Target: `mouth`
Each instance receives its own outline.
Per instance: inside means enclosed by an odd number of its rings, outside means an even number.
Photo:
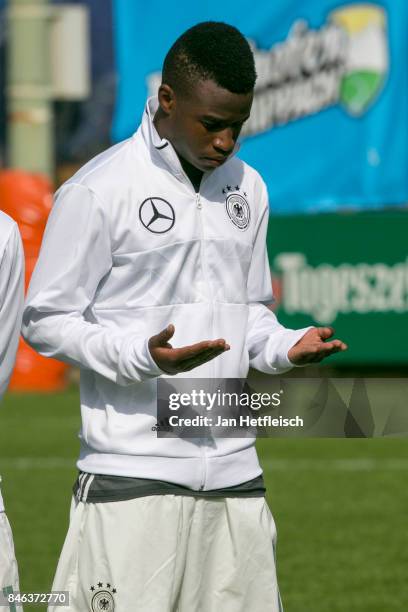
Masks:
[[[214,167],[217,167],[223,164],[227,159],[227,157],[203,157],[202,160],[207,164],[205,165],[210,165]]]

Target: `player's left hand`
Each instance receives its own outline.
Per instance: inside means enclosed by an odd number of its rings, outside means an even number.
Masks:
[[[334,329],[330,327],[319,327],[311,329],[289,350],[288,357],[291,362],[296,365],[305,365],[318,362],[331,355],[338,352],[347,350],[347,345],[340,340],[336,339],[327,342],[334,334]]]

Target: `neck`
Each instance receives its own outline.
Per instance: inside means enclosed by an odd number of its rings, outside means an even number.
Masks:
[[[168,140],[173,146],[180,161],[182,167],[187,176],[198,193],[203,173],[203,172],[192,165],[180,155],[174,145],[167,121],[166,122],[167,117],[160,107],[157,110],[153,119],[153,123],[160,138]]]
[[[201,180],[203,175],[202,171],[194,167],[177,153],[179,159],[184,171],[192,183],[194,187],[196,192],[198,192],[200,187]]]

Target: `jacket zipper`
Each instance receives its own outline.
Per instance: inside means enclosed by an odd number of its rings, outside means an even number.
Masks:
[[[201,261],[203,277],[207,287],[207,298],[208,298],[211,310],[211,323],[210,321],[211,336],[213,335],[214,319],[214,308],[210,285],[209,278],[208,279],[204,242],[205,234],[204,229],[204,225],[202,217],[202,204],[199,192],[196,192],[196,205],[199,213],[201,236]],[[200,441],[200,449],[203,465],[201,482],[199,489],[203,490],[205,485],[207,470],[207,461],[204,443],[207,439],[203,437]],[[213,364],[211,365],[213,377],[215,373]]]
[[[196,204],[199,211],[200,226],[201,232],[201,253],[202,271],[204,279],[208,288],[207,295],[208,300],[211,307],[211,319],[210,323],[211,335],[212,338],[214,331],[214,306],[213,299],[210,286],[209,278],[207,272],[207,262],[205,254],[204,243],[205,234],[204,229],[204,225],[202,217],[202,204],[199,191],[196,194]],[[214,365],[211,361],[212,373],[214,378],[215,372]]]

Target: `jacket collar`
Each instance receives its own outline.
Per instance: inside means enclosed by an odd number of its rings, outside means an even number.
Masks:
[[[174,176],[183,182],[190,182],[182,167],[178,156],[172,144],[166,139],[160,137],[154,125],[153,120],[155,114],[158,108],[158,100],[157,96],[151,96],[147,101],[140,128],[142,136],[150,152],[154,155],[158,155],[164,162]],[[238,141],[234,149],[229,158],[233,157],[240,148]],[[204,176],[215,172],[217,169],[204,172]]]

